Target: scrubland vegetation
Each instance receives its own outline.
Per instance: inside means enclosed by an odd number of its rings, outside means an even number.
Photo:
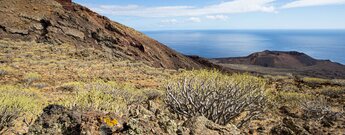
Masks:
[[[225,125],[236,118],[245,113],[245,116],[241,116],[241,121],[236,125],[239,127],[257,115],[263,113],[267,105],[265,94],[265,84],[264,80],[256,77],[244,74],[244,75],[237,74],[229,76],[230,75],[225,75],[217,71],[198,71],[184,72],[170,83],[167,85],[166,103],[172,112],[190,118],[197,116],[203,116],[219,124]]]
[[[103,111],[120,113],[124,114],[128,105],[141,102],[155,96],[155,91],[158,91],[167,77],[177,72],[170,70],[153,68],[141,63],[118,59],[104,59],[98,54],[96,49],[78,50],[72,46],[68,45],[59,45],[55,46],[30,42],[16,42],[0,40],[0,78],[0,102],[1,112],[6,112],[1,115],[1,130],[4,131],[9,127],[15,127],[15,130],[22,130],[21,126],[27,126],[31,124],[42,111],[43,108],[49,104],[59,104],[72,109],[87,111]],[[25,117],[28,124],[22,122]]]
[[[16,42],[0,40],[0,133],[25,133],[42,112],[43,108],[50,104],[57,104],[79,112],[97,112],[114,113],[125,120],[102,117],[102,121],[111,127],[120,124],[127,120],[127,124],[138,122],[132,119],[134,107],[147,106],[148,110],[154,110],[152,115],[156,115],[157,119],[164,118],[159,125],[166,127],[175,127],[163,132],[170,133],[177,133],[178,123],[197,116],[203,116],[220,125],[234,124],[246,134],[252,134],[257,133],[261,134],[276,133],[284,129],[295,133],[294,128],[288,127],[283,128],[288,120],[291,124],[290,117],[293,121],[292,124],[301,128],[297,130],[311,134],[316,133],[326,133],[335,134],[345,132],[344,122],[345,86],[344,80],[333,80],[305,77],[283,76],[257,76],[249,74],[233,74],[223,73],[216,70],[205,70],[179,71],[153,68],[141,63],[118,59],[106,59],[95,49],[79,50],[69,45],[50,45],[27,42]],[[168,120],[159,114],[168,113]],[[140,133],[139,129],[133,130],[134,133]],[[140,111],[146,114],[151,113]],[[154,109],[154,104],[158,106]]]

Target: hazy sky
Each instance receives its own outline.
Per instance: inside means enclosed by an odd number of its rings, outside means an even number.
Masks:
[[[140,30],[154,30],[187,29],[345,29],[345,0],[73,0],[76,2],[88,7],[97,12],[108,17],[113,20],[134,28]]]

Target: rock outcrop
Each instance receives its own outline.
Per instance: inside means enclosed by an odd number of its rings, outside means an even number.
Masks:
[[[31,41],[48,43],[56,45],[66,43],[74,45],[76,49],[91,48],[95,48],[103,51],[105,55],[110,58],[127,59],[140,61],[146,63],[151,66],[176,69],[181,68],[201,68],[201,65],[160,43],[133,29],[113,21],[92,11],[87,8],[77,4],[73,3],[69,0],[0,0],[0,18],[4,18],[0,20],[0,39],[9,38],[9,39]]]

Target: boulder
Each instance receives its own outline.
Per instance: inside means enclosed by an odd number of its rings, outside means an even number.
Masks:
[[[65,134],[74,135],[81,134],[81,119],[80,114],[74,113],[59,105],[50,105],[45,108],[44,109],[42,114],[41,115],[29,129],[29,135],[44,134],[55,134],[53,135]]]

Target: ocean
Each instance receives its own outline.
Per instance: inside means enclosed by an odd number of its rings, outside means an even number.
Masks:
[[[145,31],[144,33],[151,37],[168,46],[184,54],[191,55],[197,55],[208,58],[235,57],[246,56],[254,52],[258,52],[266,50],[283,51],[297,51],[305,53],[317,59],[331,60],[331,61],[345,64],[345,30],[180,30],[176,31]]]

